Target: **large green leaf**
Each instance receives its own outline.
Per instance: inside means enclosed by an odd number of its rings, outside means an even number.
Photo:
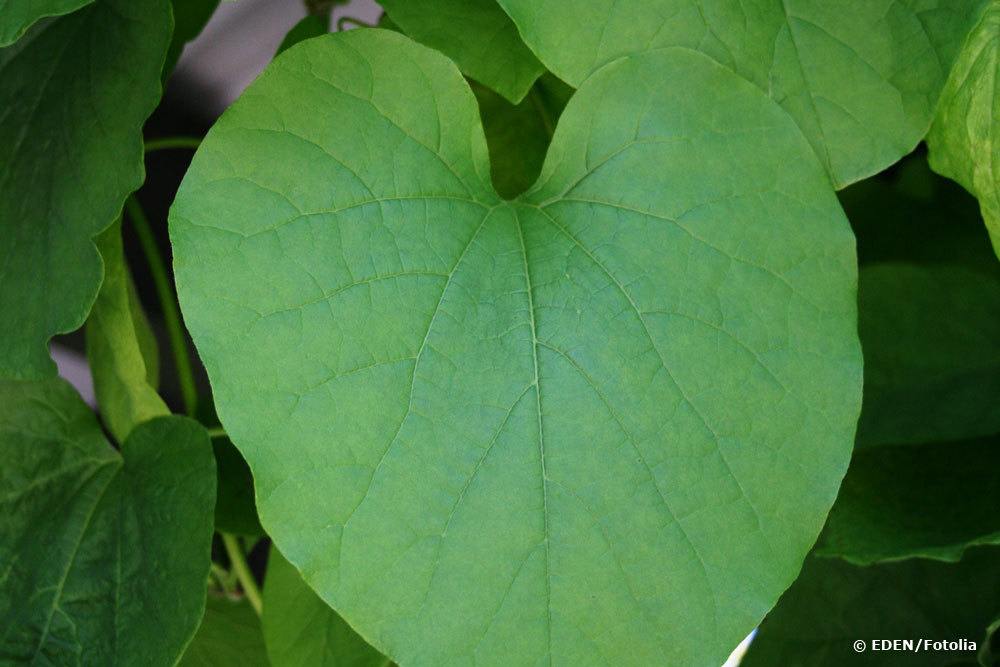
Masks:
[[[575,86],[599,67],[621,56],[666,46],[682,46],[702,51],[763,89],[793,117],[809,140],[838,188],[882,170],[913,148],[929,129],[938,95],[945,82],[949,66],[986,0],[752,0],[706,3],[701,0],[599,0],[581,3],[575,0],[498,0],[516,23],[524,40],[551,71]],[[679,92],[676,81],[660,79],[647,83]]]
[[[464,73],[516,104],[522,100],[544,68],[534,55],[522,41],[514,24],[494,0],[379,0],[389,17],[401,30],[414,39],[441,51],[454,60]]]
[[[490,164],[473,94],[448,60],[391,31],[359,30],[311,40],[281,55],[216,125],[198,151],[170,213],[176,275],[185,317],[209,373],[222,422],[254,471],[261,522],[306,581],[382,652],[405,664],[450,664],[473,660],[502,664],[719,664],[790,584],[822,524],[847,465],[860,401],[861,360],[856,328],[854,239],[821,167],[788,115],[753,87],[703,56],[686,50],[665,50],[621,61],[593,77],[574,95],[559,122],[539,184],[515,202],[502,202],[490,186]],[[648,83],[664,77],[686,92],[680,97]]]
[[[1000,65],[1000,1],[991,0],[980,20],[971,32],[952,68],[950,76],[942,93],[935,120],[927,139],[932,167],[940,173],[956,180],[978,197],[996,252],[1000,255],[1000,169],[996,166],[1000,161],[1000,87],[996,84]]]
[[[859,450],[854,457],[817,549],[820,555],[842,557],[859,564],[917,556],[956,561],[970,545],[1000,543],[1000,436],[979,440],[911,446],[887,446]]]
[[[860,568],[836,559],[808,558],[801,575],[763,622],[740,667],[840,667],[858,665],[929,667],[974,665],[987,627],[996,616],[1000,599],[1000,549],[989,547],[970,550],[959,563],[944,563],[919,559]],[[873,651],[871,640],[971,640],[977,647],[968,651],[908,650],[910,651]],[[865,641],[865,650],[856,653],[853,642]]]
[[[264,588],[264,635],[269,656],[273,664],[280,667],[388,667],[392,662],[374,649],[361,637],[303,581],[299,573],[276,549],[271,548]]]
[[[104,281],[88,319],[86,331],[87,355],[93,377],[95,391],[103,420],[113,437],[123,443],[134,426],[153,417],[169,414],[169,410],[156,391],[156,366],[147,367],[147,361],[156,350],[149,344],[149,326],[142,311],[124,259],[120,220],[99,236],[97,242],[104,265]]]
[[[523,101],[515,105],[483,86],[476,84],[472,86],[478,102],[484,131],[488,146],[494,187],[501,197],[512,198],[528,189],[538,177],[559,116],[574,90],[550,74],[545,74],[537,80]]]
[[[14,663],[111,665],[174,664],[195,632],[203,612],[211,546],[215,475],[207,434],[197,423],[182,417],[159,417],[135,427],[118,452],[109,445],[93,415],[68,383],[55,379],[37,382],[0,382],[0,443],[4,458],[0,479],[0,661]]]
[[[6,46],[14,42],[22,36],[28,28],[41,19],[70,13],[93,2],[95,0],[0,0],[0,47]]]
[[[261,621],[254,610],[245,599],[235,600],[211,594],[207,598],[204,617],[196,634],[180,662],[178,667],[264,667],[269,664],[262,633]]]
[[[159,76],[170,35],[169,8],[165,0],[100,0],[65,17],[41,22],[16,44],[0,51],[0,205],[3,241],[0,245],[0,312],[17,315],[0,318],[0,377],[39,378],[54,375],[55,367],[48,355],[47,342],[52,335],[77,329],[83,322],[97,294],[102,275],[101,258],[91,239],[112,224],[119,214],[125,197],[143,182],[141,127],[160,97]]]

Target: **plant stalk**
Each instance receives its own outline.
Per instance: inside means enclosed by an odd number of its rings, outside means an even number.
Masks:
[[[263,605],[260,590],[246,560],[242,546],[238,538],[234,535],[226,533],[221,533],[222,540],[231,564],[232,570],[236,575],[244,594],[259,617],[262,613]]]

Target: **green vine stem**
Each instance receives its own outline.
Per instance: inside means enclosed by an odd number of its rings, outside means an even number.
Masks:
[[[207,428],[207,433],[211,439],[219,439],[228,437],[226,432],[223,427],[219,426],[217,427],[211,427]]]
[[[228,533],[220,533],[226,551],[231,563],[232,570],[236,575],[245,596],[250,604],[258,615],[262,614],[263,606],[261,592],[246,560],[242,545],[236,536]]]
[[[146,154],[162,150],[175,149],[181,149],[196,150],[201,143],[201,139],[196,137],[178,136],[147,140],[144,145],[144,150]]]
[[[126,200],[126,210],[136,232],[149,267],[160,303],[176,369],[186,415],[193,416],[197,408],[198,397],[190,355],[188,350],[175,294],[168,278],[164,262],[161,256],[148,219],[134,193]]]
[[[337,21],[336,27],[338,32],[344,31],[347,24],[351,24],[356,27],[365,28],[373,28],[377,26],[350,16],[341,16]]]

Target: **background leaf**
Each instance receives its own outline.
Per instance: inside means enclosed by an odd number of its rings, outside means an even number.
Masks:
[[[916,559],[861,568],[836,559],[808,558],[800,577],[765,620],[742,662],[740,667],[842,667],[846,665],[905,665],[914,667],[976,664],[976,652],[926,652],[890,653],[867,650],[857,654],[852,647],[855,640],[890,639],[969,640],[979,643],[998,608],[1000,593],[1000,549],[985,547],[969,550],[958,564]]]
[[[173,14],[173,23],[174,27],[162,74],[164,82],[173,71],[179,59],[185,45],[199,35],[219,5],[219,0],[170,0]]]
[[[254,610],[244,599],[234,600],[221,596],[209,594],[206,601],[205,614],[198,630],[180,662],[178,667],[263,667],[269,664],[262,633],[261,622]]]
[[[6,46],[16,41],[24,34],[27,29],[42,18],[56,16],[70,13],[93,2],[95,0],[1,0],[0,5],[0,47]]]
[[[276,55],[280,54],[292,46],[307,39],[320,36],[330,31],[330,19],[329,15],[316,15],[310,14],[300,20],[287,34],[277,49]]]
[[[92,238],[108,227],[120,213],[125,197],[143,182],[141,126],[160,98],[159,77],[170,34],[169,8],[164,0],[137,3],[126,0],[100,0],[74,13],[40,23],[14,45],[0,51],[0,166],[0,219],[4,226],[4,242],[0,247],[0,311],[18,315],[0,319],[0,377],[35,379],[54,375],[55,367],[48,355],[47,342],[53,334],[72,331],[82,325],[97,294],[102,275],[101,260]]]
[[[212,442],[218,474],[218,488],[215,512],[215,525],[220,532],[230,533],[247,536],[258,536],[264,534],[256,512],[252,474],[243,457],[228,438],[213,438]]]
[[[979,21],[970,33],[952,68],[938,107],[935,120],[927,139],[932,167],[940,173],[959,182],[979,199],[983,215],[996,252],[1000,255],[1000,174],[994,166],[1000,159],[1000,116],[996,113],[999,92],[996,83],[1000,44],[1000,4],[990,1]]]
[[[58,379],[38,382],[0,382],[0,442],[6,458],[0,474],[0,562],[4,563],[4,576],[0,585],[0,655],[5,661],[56,664],[76,663],[109,665],[174,664],[193,635],[201,619],[210,559],[215,473],[207,436],[201,425],[182,417],[159,417],[134,428],[119,453],[107,443],[93,414],[69,385]]]
[[[534,55],[522,41],[514,24],[494,0],[379,0],[392,22],[406,34],[417,41],[439,50],[452,59],[465,74],[498,93],[515,105],[522,100],[544,68]]]
[[[220,418],[253,469],[262,524],[310,585],[382,652],[404,664],[503,663],[591,664],[613,655],[617,664],[720,663],[789,585],[818,533],[847,466],[860,400],[861,360],[856,334],[854,240],[818,160],[788,116],[755,88],[699,54],[671,49],[624,61],[587,81],[564,111],[538,185],[516,203],[502,203],[489,185],[490,169],[474,97],[446,59],[390,31],[360,30],[307,41],[276,60],[214,127],[195,156],[171,212],[171,233],[181,305],[213,384]],[[663,78],[687,92],[680,97],[646,82]]]
[[[88,360],[103,421],[117,442],[122,443],[134,426],[154,417],[169,414],[169,410],[156,391],[157,353],[148,322],[141,310],[123,253],[120,220],[99,236],[96,242],[104,264],[104,281],[87,322],[86,336]]]
[[[572,0],[497,0],[518,26],[522,38],[552,72],[576,87],[591,73],[620,56],[671,45],[698,49],[764,90],[798,122],[838,188],[880,171],[911,150],[927,131],[950,65],[986,0],[906,0],[900,1],[758,0],[736,3],[714,3],[708,6],[698,0],[604,0],[582,3]],[[654,77],[648,84],[676,90],[676,82]]]
[[[303,581],[299,572],[273,547],[269,557],[264,589],[264,636],[272,663],[278,667],[387,667],[393,663],[373,648],[361,637]]]

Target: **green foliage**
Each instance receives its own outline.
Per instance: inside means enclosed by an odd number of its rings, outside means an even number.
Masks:
[[[299,573],[275,548],[270,553],[264,591],[264,637],[272,664],[284,667],[387,667],[393,664],[369,645],[303,581]]]
[[[162,211],[146,217],[134,193],[143,181],[142,130],[184,46],[204,29],[219,0],[0,0],[0,663],[63,665],[513,665],[718,665],[756,625],[760,628],[745,665],[996,665],[1000,647],[1000,282],[995,105],[1000,0],[587,0],[386,0],[380,27],[327,36],[336,0],[309,0],[271,65],[204,137],[155,137],[145,150],[198,150],[169,214],[174,277],[162,241]],[[84,324],[97,414],[55,373],[47,343]],[[855,651],[856,639],[976,640],[964,653]],[[172,352],[160,391],[159,346]],[[146,261],[129,266],[133,231]],[[123,241],[122,202],[132,223]]]
[[[930,149],[931,165],[936,171],[959,182],[979,199],[983,215],[996,251],[1000,256],[1000,173],[994,165],[1000,161],[1000,117],[997,112],[999,91],[996,83],[1000,51],[1000,3],[991,0],[979,21],[970,33],[953,67],[941,97],[935,121],[927,138]]]
[[[554,73],[575,86],[604,64],[624,55],[672,45],[698,49],[762,89],[784,108],[808,138],[838,188],[882,170],[910,151],[928,130],[949,67],[986,0],[926,0],[834,2],[827,0],[754,0],[703,7],[701,0],[604,0],[582,3],[572,0],[497,0],[513,19],[526,43]],[[678,83],[662,77],[654,84],[678,88]]]
[[[0,256],[0,312],[17,315],[0,318],[0,377],[36,379],[53,375],[56,368],[48,356],[47,343],[53,334],[75,330],[84,322],[101,285],[102,263],[92,238],[111,225],[120,213],[124,198],[143,181],[141,126],[160,98],[159,77],[169,39],[170,19],[166,0],[100,0],[67,16],[39,23],[14,45],[0,50],[0,113],[0,222],[4,225]],[[119,67],[123,54],[128,54],[128,67]]]
[[[204,617],[196,634],[180,662],[178,667],[263,667],[269,663],[265,649],[260,619],[246,600],[236,599],[210,594],[207,598]]]
[[[158,359],[156,343],[140,304],[124,259],[121,238],[121,224],[119,220],[98,237],[97,243],[104,265],[104,281],[87,322],[87,355],[93,377],[95,392],[101,406],[104,423],[117,442],[124,442],[133,427],[156,416],[169,414],[169,409],[157,393]]]
[[[205,581],[208,573],[215,474],[207,434],[197,423],[179,416],[159,417],[134,428],[119,452],[110,447],[93,415],[72,388],[60,379],[36,382],[0,381],[0,442],[5,460],[0,472],[0,561],[3,565],[3,584],[0,595],[0,657],[16,663],[130,665],[175,663],[197,628],[204,605]]]
[[[170,215],[181,304],[216,391],[218,413],[253,469],[263,525],[315,589],[380,649],[401,662],[448,664],[463,660],[594,662],[603,655],[629,655],[635,664],[720,661],[790,584],[832,501],[847,462],[860,398],[860,357],[854,329],[854,242],[819,163],[786,114],[752,86],[700,55],[678,50],[631,58],[586,81],[564,112],[537,185],[513,203],[500,200],[489,183],[490,166],[473,96],[444,58],[388,31],[354,31],[305,43],[278,60],[218,123],[199,149]],[[691,92],[679,101],[646,84],[654,74],[669,77]],[[268,160],[281,160],[282,170],[261,169]]]
[[[382,4],[393,24],[414,39],[440,51],[451,58],[465,74],[498,93],[515,105],[521,101],[544,69],[537,59],[522,41],[514,24],[493,0],[383,0]]]
[[[893,639],[968,639],[981,645],[995,614],[1000,596],[1000,549],[987,547],[970,550],[957,565],[919,559],[860,568],[835,559],[808,558],[800,577],[764,622],[740,667],[842,667],[846,665],[904,665],[908,667],[940,667],[944,665],[976,665],[976,652],[876,652],[869,649],[859,654],[853,649],[854,640]]]

